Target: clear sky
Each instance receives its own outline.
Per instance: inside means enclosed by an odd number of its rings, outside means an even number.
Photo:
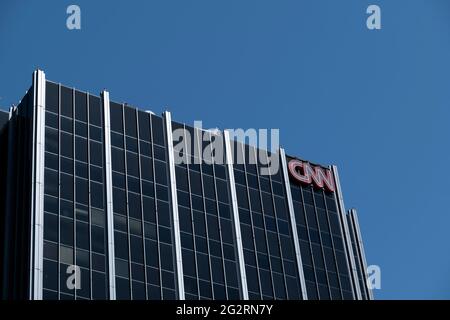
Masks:
[[[32,71],[38,67],[45,71],[48,79],[97,94],[106,87],[112,98],[160,113],[168,107],[174,120],[190,123],[202,119],[205,127],[234,128],[280,128],[281,142],[288,153],[316,162],[339,165],[346,208],[358,208],[368,263],[380,265],[382,272],[382,289],[375,292],[378,299],[450,299],[450,185],[450,155],[449,148],[450,126],[450,1],[440,0],[343,0],[277,1],[249,0],[55,1],[2,1],[0,5],[0,103],[4,107],[18,102],[30,85]],[[382,14],[382,30],[371,31],[366,28],[366,9],[370,3],[380,5]],[[66,7],[74,3],[81,7],[81,31],[69,31],[66,27]]]

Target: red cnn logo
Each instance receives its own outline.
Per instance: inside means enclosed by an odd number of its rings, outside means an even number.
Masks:
[[[311,166],[311,164],[297,160],[291,160],[288,165],[289,171],[294,178],[300,182],[304,184],[309,184],[313,183],[316,187],[320,188],[324,187],[331,192],[335,192],[335,186],[333,176],[331,171],[318,166]]]

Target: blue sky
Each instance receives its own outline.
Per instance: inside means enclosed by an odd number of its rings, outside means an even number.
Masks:
[[[346,207],[358,208],[368,263],[380,265],[382,272],[382,289],[375,292],[378,299],[450,299],[450,291],[449,173],[450,99],[450,2],[443,0],[407,0],[387,1],[344,0],[276,1],[250,0],[116,1],[63,1],[1,1],[0,9],[0,105],[7,106],[18,101],[31,83],[31,73],[37,66],[46,72],[47,78],[97,94],[105,87],[110,91],[112,99],[125,102],[160,113],[167,107],[175,120],[191,123],[202,119],[205,127],[234,128],[280,128],[282,144],[289,153],[312,161],[339,166]],[[369,4],[378,4],[382,11],[382,30],[370,32],[366,27],[366,9]],[[82,28],[79,32],[66,29],[66,7],[74,3],[81,7]]]

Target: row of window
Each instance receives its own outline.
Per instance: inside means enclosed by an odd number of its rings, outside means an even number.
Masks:
[[[75,118],[75,119],[83,122],[87,122],[89,116],[89,123],[101,127],[102,125],[102,115],[101,100],[99,97],[91,95],[78,91],[47,81],[46,84],[46,110],[69,118]]]
[[[164,146],[165,144],[163,118],[141,111],[139,111],[133,108],[127,106],[123,106],[114,102],[110,102],[111,122],[111,130],[117,133],[124,134],[133,138],[137,138],[139,133],[139,139],[159,145]]]

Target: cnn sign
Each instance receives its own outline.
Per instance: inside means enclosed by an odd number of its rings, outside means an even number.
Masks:
[[[335,192],[335,185],[333,175],[331,170],[326,169],[319,166],[313,166],[309,163],[294,159],[294,160],[289,161],[288,167],[290,173],[293,178],[303,184],[312,184],[319,188],[324,188],[331,192]]]

